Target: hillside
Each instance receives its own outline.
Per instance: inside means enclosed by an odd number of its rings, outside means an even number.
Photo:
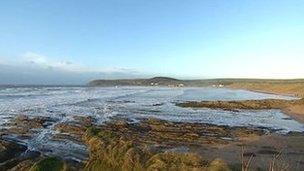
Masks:
[[[155,78],[145,79],[126,79],[108,80],[94,80],[90,82],[89,81],[89,86],[176,86],[184,86],[185,82],[185,81],[167,77],[153,77]]]
[[[190,86],[197,87],[211,86],[216,87],[226,87],[240,89],[245,89],[258,91],[262,91],[281,94],[288,94],[295,95],[299,97],[304,97],[304,79],[244,79],[209,79],[187,80],[180,80],[168,77],[155,77],[148,79],[129,79],[107,80],[94,80],[88,83],[89,86],[105,86],[103,87],[110,86],[164,86],[181,87],[185,86],[192,87]]]

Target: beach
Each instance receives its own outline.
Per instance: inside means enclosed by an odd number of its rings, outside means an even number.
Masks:
[[[98,170],[102,169],[111,170],[155,170],[159,169],[170,170],[211,170],[215,168],[226,170],[239,170],[246,165],[254,170],[262,170],[270,167],[300,170],[304,166],[301,158],[304,154],[302,142],[304,138],[303,132],[304,128],[301,119],[285,111],[296,106],[302,107],[303,101],[300,97],[286,96],[286,93],[279,94],[263,93],[238,89],[205,87],[201,88],[188,87],[184,88],[150,87],[137,87],[107,88],[48,87],[44,88],[7,89],[1,93],[8,93],[5,100],[12,104],[17,101],[23,108],[17,108],[8,115],[1,131],[2,161],[0,168],[4,170],[27,170],[39,167],[44,167],[49,163],[56,163],[56,167],[68,168],[70,170]],[[40,105],[34,103],[36,98]],[[65,110],[65,114],[57,114]],[[27,99],[33,103],[28,104]],[[44,113],[43,117],[38,113]]]

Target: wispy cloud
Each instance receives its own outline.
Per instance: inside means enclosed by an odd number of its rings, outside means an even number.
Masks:
[[[23,60],[27,63],[29,63],[36,66],[51,69],[58,69],[66,71],[75,72],[92,72],[92,70],[88,67],[77,64],[72,63],[74,62],[68,61],[57,61],[53,60],[47,56],[32,52],[26,52],[26,53],[22,55],[22,60]]]
[[[26,53],[21,56],[25,59],[23,60],[25,60],[32,63],[42,65],[46,65],[48,61],[47,60],[45,56],[35,53],[31,52],[26,52]]]
[[[75,72],[104,72],[109,73],[113,72],[117,73],[118,72],[135,73],[139,73],[140,71],[130,68],[111,67],[105,68],[98,68],[90,67],[75,63],[71,61],[64,61],[66,60],[58,61],[52,60],[52,59],[44,55],[32,52],[27,52],[22,55],[22,60],[23,60],[28,63],[42,67],[50,69],[58,69],[66,71]]]
[[[0,63],[0,84],[84,84],[91,80],[96,79],[122,78],[139,77],[144,76],[141,72],[135,69],[129,68],[120,68],[116,67],[102,68],[95,68],[83,65],[70,61],[65,60],[59,61],[41,54],[36,53],[32,52],[26,52],[17,58],[9,60],[5,60],[5,58],[1,58]]]

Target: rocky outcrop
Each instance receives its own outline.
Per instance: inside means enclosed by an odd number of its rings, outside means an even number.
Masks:
[[[303,99],[295,100],[272,99],[258,100],[254,100],[232,101],[191,101],[182,103],[178,103],[175,105],[182,107],[199,108],[203,108],[218,109],[234,111],[243,110],[251,110],[272,109],[279,109],[286,113],[287,114],[292,116],[296,119],[301,122],[304,122],[304,97]]]
[[[247,109],[249,110],[256,109],[254,110],[261,109],[279,109],[286,106],[286,105],[291,102],[287,100],[271,99],[266,99],[268,100],[254,100],[234,101],[198,101],[200,102],[193,101],[182,103],[178,103],[177,106],[183,107],[202,108],[220,109],[227,110]]]
[[[32,164],[34,160],[40,156],[40,152],[27,151],[26,153],[27,147],[24,145],[22,145],[12,141],[5,140],[1,139],[3,140],[0,140],[0,170],[10,170],[8,169],[21,171],[26,169],[29,165],[27,164],[31,163]]]
[[[58,133],[53,136],[52,140],[69,140],[73,141],[77,143],[82,143],[82,137],[85,133],[87,129],[87,128],[92,126],[95,120],[92,117],[88,116],[75,116],[74,119],[74,121],[64,122],[56,124],[54,128]]]
[[[36,133],[40,129],[48,126],[55,122],[56,121],[52,118],[48,117],[37,116],[39,117],[31,117],[24,115],[18,115],[9,125],[9,129],[5,132],[8,134],[14,134],[25,137],[29,137],[33,135],[32,134]]]
[[[27,147],[23,145],[21,145],[15,142],[4,140],[0,140],[0,163],[2,163],[15,157],[20,155],[22,153],[27,149]]]
[[[200,155],[189,152],[175,152],[163,150],[164,147],[169,148],[181,146],[181,144],[190,146],[195,145],[199,145],[200,146],[211,142],[202,140],[207,139],[205,134],[207,134],[205,130],[208,129],[208,125],[174,123],[153,119],[149,119],[139,123],[131,124],[124,121],[119,121],[113,122],[97,127],[92,127],[87,130],[83,140],[88,144],[90,151],[90,157],[85,167],[85,170],[122,170],[126,171],[131,170],[198,170],[217,170],[230,170],[228,166],[224,161],[217,159],[212,162],[209,162],[203,159]],[[216,143],[215,139],[221,139],[220,135],[224,132],[229,130],[227,129],[209,125],[210,127],[209,131],[215,134],[213,143]],[[156,146],[161,147],[157,149],[152,149],[151,146]],[[230,136],[237,136],[233,132]],[[217,142],[222,144],[225,140]],[[218,137],[217,131],[220,132]]]

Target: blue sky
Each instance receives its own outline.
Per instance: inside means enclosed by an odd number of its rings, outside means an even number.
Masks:
[[[106,1],[100,0],[40,0],[2,0],[0,4],[0,72],[13,75],[16,77],[4,79],[1,83],[19,83],[20,77],[24,79],[33,77],[34,83],[39,83],[40,77],[58,77],[58,73],[87,75],[80,82],[96,78],[120,78],[147,77],[159,75],[181,78],[218,78],[222,77],[259,78],[299,78],[304,76],[304,0],[253,0],[236,0],[232,1],[222,0],[193,0],[189,1],[179,0],[110,0]],[[45,78],[44,83],[48,83],[48,78]],[[16,68],[14,73],[12,73],[12,68]]]

